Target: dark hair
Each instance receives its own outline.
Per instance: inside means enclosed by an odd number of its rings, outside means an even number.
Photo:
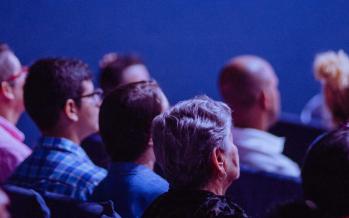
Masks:
[[[100,133],[107,150],[111,157],[112,161],[135,161],[148,147],[148,143],[151,137],[151,126],[153,118],[162,112],[164,108],[164,104],[167,103],[167,100],[157,83],[154,81],[144,81],[122,85],[112,91],[104,100],[101,107],[99,117]]]
[[[106,94],[122,83],[123,75],[123,71],[128,67],[132,65],[139,64],[143,64],[142,60],[137,56],[133,55],[120,55],[115,53],[111,53],[104,56],[101,61],[100,66],[100,85],[104,92]],[[112,57],[105,57],[108,56],[112,55]]]
[[[57,58],[48,58],[36,61],[30,68],[29,71],[24,88],[24,102],[27,111],[33,120],[41,130],[50,130],[58,123],[60,112],[68,99],[74,99],[79,107],[81,102],[78,98],[82,95],[83,91],[82,82],[87,80],[91,80],[91,72],[87,65],[82,61],[77,59]]]
[[[306,156],[302,171],[303,186],[305,198],[314,202],[318,208],[327,213],[339,217],[345,215],[349,215],[349,133],[349,127],[342,127],[342,128],[335,130],[315,141],[308,152]]]

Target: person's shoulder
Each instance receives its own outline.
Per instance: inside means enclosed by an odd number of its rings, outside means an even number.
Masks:
[[[224,196],[216,196],[214,195],[207,199],[207,200],[201,208],[203,213],[205,213],[210,217],[221,217],[242,218],[246,218],[248,217],[246,213],[244,212],[242,208],[235,203],[229,198]]]

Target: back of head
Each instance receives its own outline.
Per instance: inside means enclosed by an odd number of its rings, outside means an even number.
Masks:
[[[24,102],[27,111],[33,120],[41,130],[50,130],[55,127],[59,119],[60,113],[68,99],[73,99],[79,107],[80,103],[80,97],[84,90],[83,91],[82,81],[91,80],[91,71],[85,63],[78,59],[56,58],[48,58],[46,59],[41,59],[37,61],[30,67],[28,76],[24,88]]]
[[[188,188],[199,189],[206,185],[213,176],[210,159],[214,148],[218,147],[225,150],[229,139],[229,135],[232,123],[231,118],[231,111],[227,105],[221,102],[215,101],[205,96],[201,96],[190,100],[180,102],[167,111],[156,117],[153,122],[153,131],[154,151],[158,162],[164,173],[164,175],[172,186],[176,188]]]
[[[274,74],[271,65],[265,60],[261,58],[256,56],[245,55],[243,56],[239,56],[232,59],[224,66],[220,73],[219,80],[219,86],[221,94],[225,101],[233,106],[234,110],[240,108],[247,109],[253,106],[257,102],[258,95],[263,88],[269,85],[270,75],[271,73]]]
[[[306,200],[309,200],[315,203],[319,209],[326,213],[333,215],[333,217],[340,216],[349,215],[349,133],[349,127],[344,127],[329,133],[315,141],[308,152],[306,156],[302,170],[303,187]]]
[[[149,146],[151,135],[151,126],[153,118],[159,114],[168,107],[168,101],[160,88],[155,81],[141,81],[143,82],[132,83],[120,86],[113,90],[104,100],[101,107],[99,119],[100,133],[105,144],[108,152],[114,162],[121,161],[135,161]]]
[[[314,74],[317,79],[321,81],[323,85],[326,103],[331,112],[334,123],[338,125],[349,121],[349,57],[344,51],[340,50],[338,53],[331,51],[318,54],[315,59],[314,64]]]
[[[221,95],[226,103],[234,109],[234,117],[237,125],[248,125],[249,121],[245,120],[244,117],[251,117],[250,114],[256,114],[256,111],[262,112],[267,115],[268,119],[269,125],[275,121],[279,111],[279,99],[277,85],[277,78],[271,65],[265,60],[259,57],[250,55],[242,55],[244,56],[239,56],[232,59],[224,66],[220,73],[219,80],[219,87]],[[261,107],[261,99],[262,93],[265,93],[268,107]]]
[[[100,84],[105,94],[107,94],[116,87],[120,85],[145,80],[149,80],[150,78],[149,74],[141,59],[134,55],[122,55],[114,53],[105,54],[100,62]]]

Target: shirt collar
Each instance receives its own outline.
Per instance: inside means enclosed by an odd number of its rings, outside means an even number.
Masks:
[[[67,151],[75,154],[82,157],[87,157],[87,155],[83,149],[82,150],[81,146],[68,139],[64,138],[57,137],[43,136],[39,139],[39,145],[45,147],[55,148]]]
[[[8,133],[18,140],[22,142],[24,141],[25,137],[23,133],[14,125],[8,121],[8,120],[1,116],[0,117],[0,126],[5,129]]]
[[[232,131],[233,133],[233,140],[237,145],[239,147],[247,149],[256,150],[266,153],[282,153],[283,149],[284,149],[285,138],[283,137],[278,137],[269,133],[265,131],[260,130],[251,128],[242,128],[234,127]]]

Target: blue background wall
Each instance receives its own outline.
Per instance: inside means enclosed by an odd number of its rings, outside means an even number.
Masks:
[[[83,58],[97,73],[97,62],[104,53],[112,51],[125,52],[135,52],[142,56],[149,67],[154,78],[159,81],[172,103],[204,93],[219,100],[216,84],[218,72],[227,59],[235,55],[251,53],[267,58],[273,65],[279,75],[283,112],[299,113],[309,98],[319,91],[319,86],[312,78],[312,61],[317,52],[333,49],[343,49],[349,51],[349,1],[341,0],[328,1],[324,0],[294,0],[290,1],[270,0],[222,0],[218,1],[188,0],[184,1],[166,0],[139,1],[133,0],[62,0],[58,1],[48,0],[4,0],[0,6],[0,41],[5,41],[12,47],[24,64],[29,64],[42,56],[69,56]],[[26,115],[19,121],[19,126],[27,135],[27,143],[32,144],[37,136],[37,132]]]

